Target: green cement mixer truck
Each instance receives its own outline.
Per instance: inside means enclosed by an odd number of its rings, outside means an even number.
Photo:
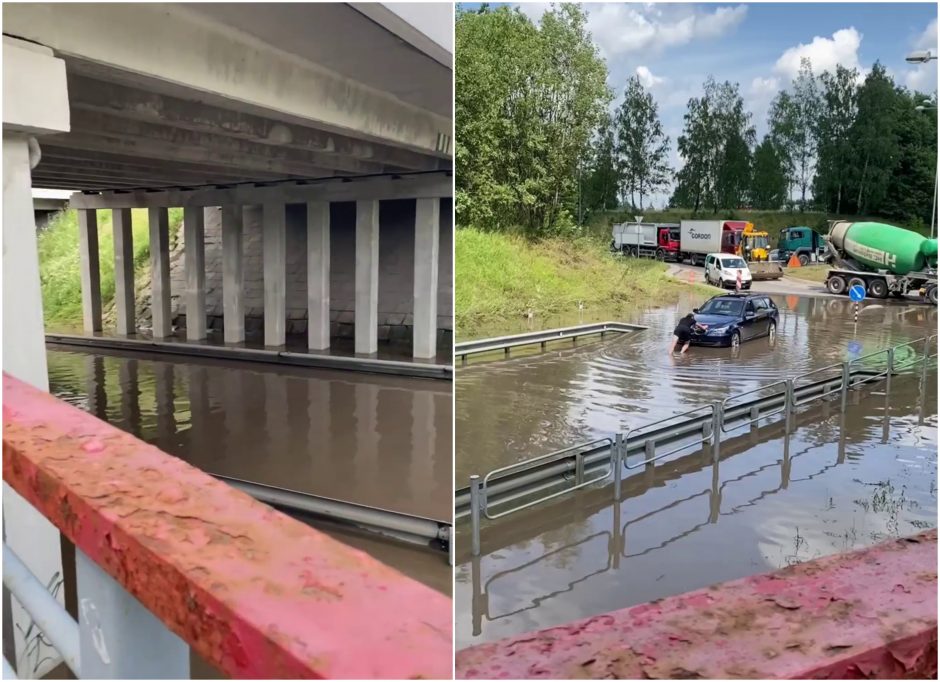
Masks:
[[[828,240],[829,256],[834,267],[828,271],[826,285],[829,292],[835,294],[847,294],[850,288],[856,285],[864,286],[868,296],[882,299],[890,295],[902,298],[911,293],[919,294],[926,301],[937,305],[937,262],[938,244],[936,239],[928,239],[912,231],[882,223],[834,221],[830,223]]]

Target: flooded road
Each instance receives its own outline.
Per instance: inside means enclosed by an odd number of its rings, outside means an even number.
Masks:
[[[222,475],[444,521],[452,517],[451,386],[445,381],[218,361],[172,358],[125,352],[68,350],[50,345],[47,351],[51,393],[209,473]],[[355,535],[339,528],[328,531],[442,591],[449,591],[448,565],[442,553],[414,549]]]
[[[613,503],[611,486],[574,493],[483,526],[481,557],[470,560],[467,523],[457,524],[456,635],[459,648],[643,602],[922,530],[936,525],[937,372],[931,368],[923,384],[918,371],[894,379],[889,397],[880,383],[852,394],[844,416],[836,403],[817,403],[801,408],[788,435],[781,420],[725,436],[717,467],[708,452],[693,448],[628,473],[620,503]],[[649,325],[648,331],[505,361],[475,362],[457,374],[457,486],[466,486],[468,476],[571,444],[649,422],[789,376],[937,332],[937,309],[925,306],[871,306],[854,326],[848,301],[775,296],[781,315],[776,344],[763,339],[745,343],[736,358],[730,349],[692,349],[686,357],[672,359],[666,349],[677,318],[703,300],[698,296],[672,308],[642,312],[625,321]]]

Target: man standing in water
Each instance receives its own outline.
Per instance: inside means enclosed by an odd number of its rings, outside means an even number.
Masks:
[[[693,327],[695,323],[694,315],[690,313],[680,319],[674,331],[674,338],[670,348],[670,354],[674,353],[677,346],[682,345],[681,354],[686,353],[690,345]]]

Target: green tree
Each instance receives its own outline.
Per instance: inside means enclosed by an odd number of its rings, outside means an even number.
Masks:
[[[658,108],[651,94],[642,87],[639,77],[634,76],[628,80],[624,93],[624,99],[616,113],[618,167],[622,179],[624,198],[629,194],[631,207],[638,207],[641,212],[644,207],[644,197],[666,187],[670,181],[671,171],[668,162],[670,140],[664,133],[658,113]]]
[[[797,114],[796,107],[789,92],[781,90],[771,103],[768,116],[769,136],[784,167],[787,179],[787,202],[792,198],[793,189],[797,182],[796,155],[794,140],[797,123]]]
[[[813,185],[814,198],[824,209],[841,215],[846,185],[849,177],[852,154],[851,130],[857,115],[858,71],[838,65],[835,74],[824,72],[820,77],[822,106],[816,123],[817,153],[816,172]]]
[[[878,212],[887,195],[889,185],[898,157],[898,141],[895,129],[895,121],[898,99],[893,82],[880,63],[876,62],[857,93],[857,116],[850,130],[852,157],[850,180],[854,197],[854,211],[861,214]]]
[[[586,16],[578,5],[562,4],[545,13],[538,26],[516,9],[482,7],[476,12],[459,11],[455,27],[456,211],[459,225],[475,224],[488,229],[509,229],[518,225],[531,235],[542,234],[570,221],[570,212],[578,205],[578,174],[611,95],[606,85],[607,70],[586,30]]]
[[[791,92],[780,92],[772,103],[769,114],[770,134],[787,169],[791,191],[794,186],[799,190],[801,211],[807,206],[807,193],[811,188],[814,175],[817,147],[816,133],[822,105],[817,80],[814,76],[810,59],[802,58],[798,75],[791,83]]]
[[[757,209],[764,209],[777,210],[787,201],[788,181],[785,164],[779,153],[778,148],[771,137],[767,135],[755,150],[753,158],[753,169],[750,196],[753,207]]]
[[[937,122],[936,98],[928,99],[923,95],[902,90],[898,95],[895,119],[895,131],[898,148],[897,160],[890,179],[886,196],[882,206],[883,213],[910,224],[920,223],[929,224],[932,206],[937,154]],[[922,110],[916,110],[921,105],[926,107]]]
[[[590,153],[582,186],[583,205],[586,213],[618,208],[619,203],[618,198],[621,181],[617,166],[613,123],[608,114],[603,120],[595,144]]]
[[[711,116],[708,98],[704,96],[700,98],[692,98],[688,101],[687,110],[684,116],[684,129],[677,141],[677,148],[684,161],[683,166],[675,173],[676,185],[670,203],[671,207],[691,207],[694,213],[698,213],[705,203],[710,192],[709,175],[709,147],[716,142],[711,137],[712,129],[710,121]]]

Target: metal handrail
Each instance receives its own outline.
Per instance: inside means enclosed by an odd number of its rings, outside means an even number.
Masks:
[[[712,430],[706,425],[703,429],[703,436],[699,439],[682,444],[671,450],[664,453],[655,454],[655,440],[647,440],[645,450],[648,456],[645,460],[633,464],[623,463],[626,469],[630,470],[635,469],[694,446],[702,445],[712,440]],[[631,435],[648,428],[661,425],[665,422],[709,410],[713,425],[718,421],[717,417],[719,408],[715,403],[674,415],[662,420],[637,427],[628,428],[623,438],[625,442],[629,441]],[[708,415],[698,415],[704,417]]]
[[[721,402],[722,416],[728,411],[728,403],[733,400],[778,386],[783,385],[785,398],[783,407],[761,415],[759,406],[752,407],[750,419],[730,428],[727,427],[727,420],[723,418],[720,423],[721,432],[728,433],[756,423],[763,419],[783,413],[790,409],[793,401],[792,388],[793,379],[786,379],[726,398]],[[764,397],[771,398],[777,397],[778,391]],[[753,416],[756,411],[757,417]]]
[[[610,467],[600,475],[584,481],[584,472],[582,451],[605,445],[613,446],[613,439],[606,437],[584,442],[524,461],[495,469],[486,474],[483,478],[481,487],[482,497],[482,512],[487,519],[494,520],[536,505],[567,493],[607,479],[613,473]],[[576,454],[576,481],[575,485],[498,513],[491,513],[487,501],[486,493],[489,480],[496,474],[518,469],[523,471],[540,462],[559,458],[572,451]]]

